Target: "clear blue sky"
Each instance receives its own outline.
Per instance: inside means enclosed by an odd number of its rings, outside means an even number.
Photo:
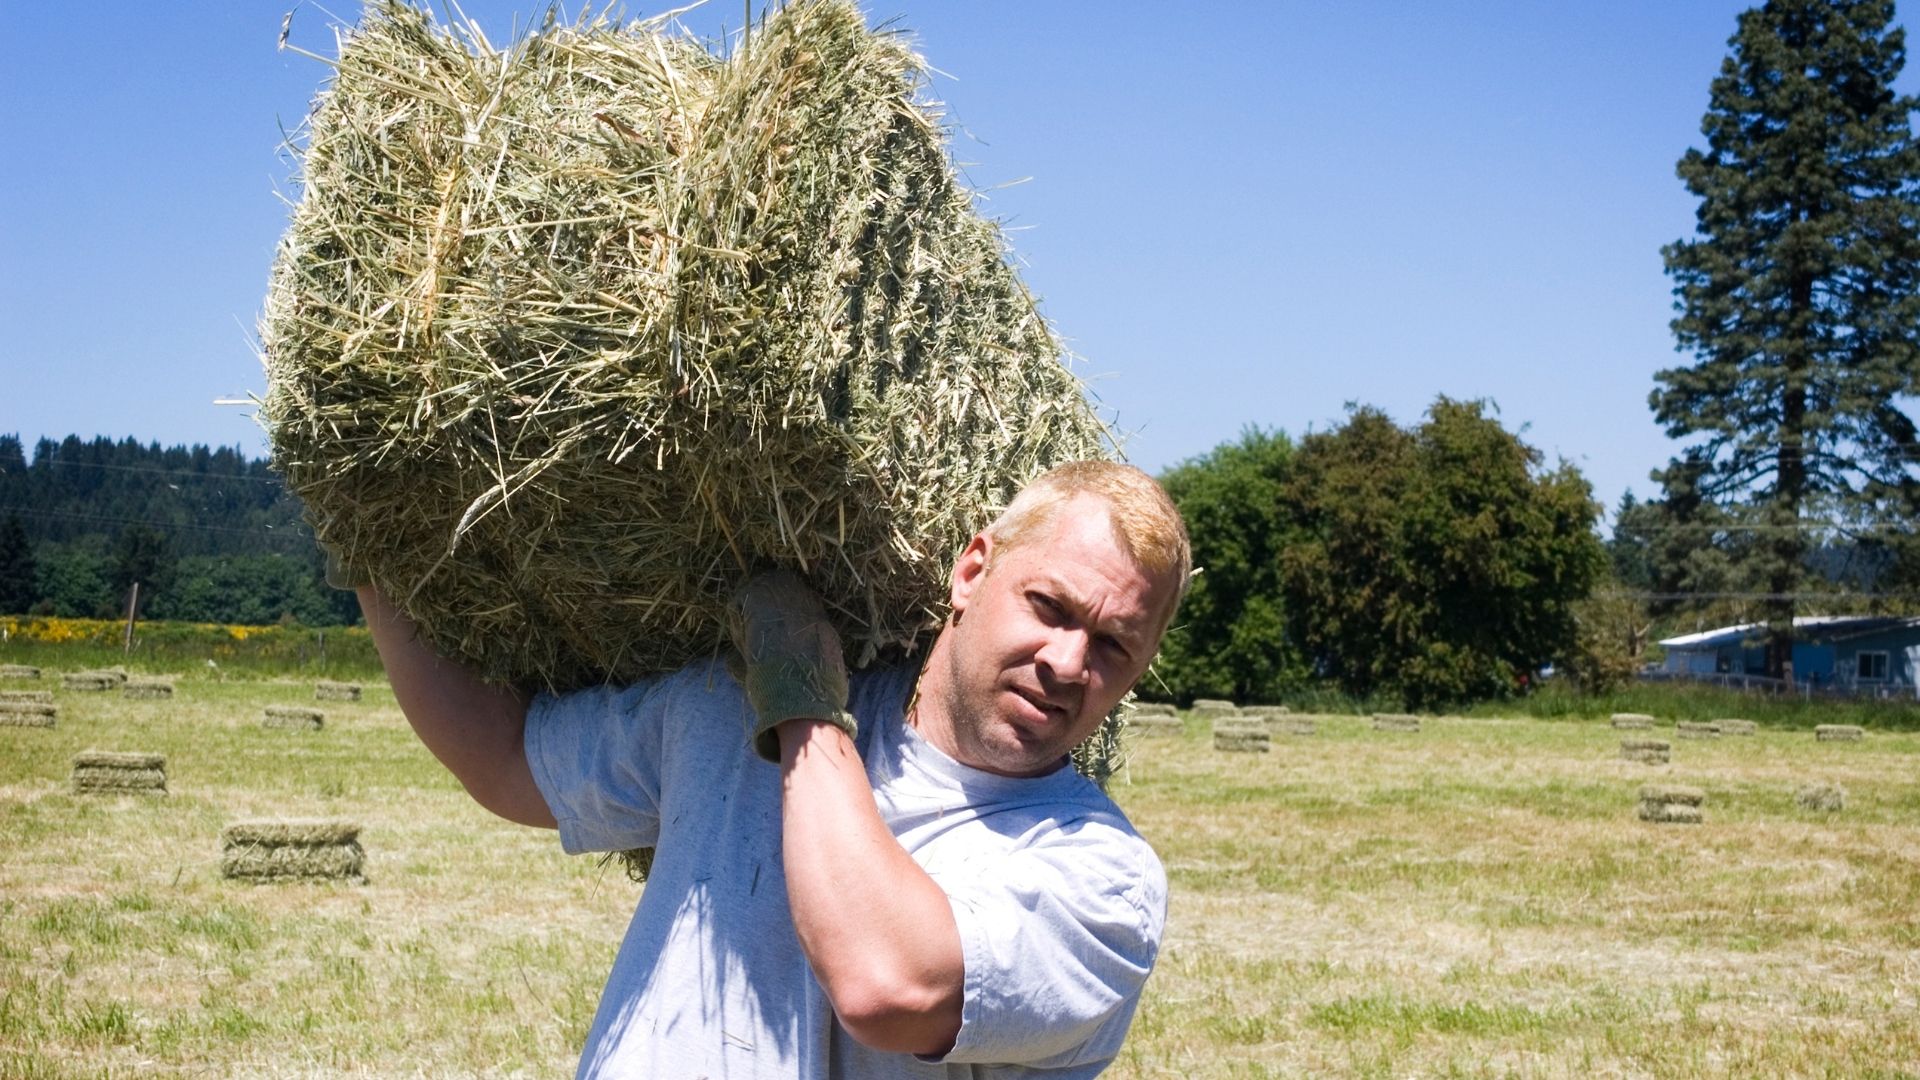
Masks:
[[[1262,424],[1296,433],[1337,424],[1348,401],[1376,405],[1407,422],[1440,395],[1491,398],[1536,447],[1580,466],[1608,507],[1674,452],[1645,407],[1655,370],[1676,364],[1660,245],[1691,233],[1694,206],[1672,171],[1697,129],[1741,3],[1730,0],[1572,0],[1561,2],[1082,3],[1065,0],[865,0],[867,13],[914,30],[956,127],[955,150],[991,213],[1008,223],[1026,278],[1123,430],[1131,459],[1154,472]],[[248,408],[212,404],[265,388],[251,343],[291,172],[276,150],[329,72],[323,63],[275,48],[286,0],[183,0],[157,4],[12,4],[0,32],[0,431],[34,439],[71,433],[266,449]],[[292,42],[332,56],[334,16],[355,18],[355,0],[302,4],[293,15]],[[545,6],[523,0],[471,0],[463,6],[497,42]],[[685,17],[702,34],[741,22],[739,0],[720,0]],[[627,15],[655,14],[666,5],[626,5]]]

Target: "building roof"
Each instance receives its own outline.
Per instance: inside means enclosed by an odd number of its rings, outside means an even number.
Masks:
[[[1796,636],[1808,641],[1835,641],[1889,630],[1920,627],[1920,618],[1893,616],[1801,616],[1793,620]],[[1729,626],[1661,640],[1659,644],[1669,649],[1690,650],[1707,650],[1764,638],[1768,624],[1756,622]]]

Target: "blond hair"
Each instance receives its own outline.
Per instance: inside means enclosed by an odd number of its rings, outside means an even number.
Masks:
[[[1170,578],[1176,585],[1163,627],[1186,592],[1191,573],[1191,554],[1186,528],[1177,508],[1157,481],[1137,467],[1100,460],[1080,460],[1059,465],[1029,482],[985,531],[993,543],[995,556],[1050,534],[1063,509],[1075,496],[1088,495],[1101,499],[1107,506],[1110,528],[1135,562],[1152,576]]]

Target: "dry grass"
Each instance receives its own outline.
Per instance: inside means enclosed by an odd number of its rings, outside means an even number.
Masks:
[[[1215,755],[1209,724],[1188,714],[1183,735],[1139,744],[1112,790],[1165,859],[1173,888],[1169,939],[1114,1077],[1223,1076],[1895,1076],[1920,1073],[1920,734],[1883,734],[1864,744],[1816,744],[1805,731],[1687,744],[1657,779],[1708,791],[1710,820],[1685,829],[1654,828],[1633,815],[1648,767],[1608,759],[1620,736],[1602,719],[1585,723],[1427,718],[1420,740],[1380,738],[1364,717],[1314,716],[1320,734],[1261,755]],[[130,704],[102,694],[65,697],[60,728],[0,733],[0,1076],[547,1076],[568,1072],[637,892],[615,868],[561,856],[551,834],[505,824],[479,811],[411,738],[383,686],[312,737],[292,740],[258,728],[262,707],[310,699],[311,681],[220,686],[182,679],[173,702]],[[352,820],[366,851],[367,885],[240,885],[220,880],[221,828],[238,819],[283,815]],[[172,795],[163,800],[69,795],[65,770],[81,748],[130,744],[167,754]],[[1813,782],[1846,786],[1844,814],[1801,808],[1795,793]]]

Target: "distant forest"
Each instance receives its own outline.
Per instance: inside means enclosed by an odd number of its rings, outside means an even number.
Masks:
[[[291,622],[320,627],[359,621],[358,605],[351,594],[326,587],[323,559],[300,515],[300,507],[263,460],[249,460],[238,448],[170,447],[128,439],[41,439],[28,456],[18,436],[0,436],[0,614],[40,614],[73,617],[124,617],[138,581],[140,617],[255,625]]]

